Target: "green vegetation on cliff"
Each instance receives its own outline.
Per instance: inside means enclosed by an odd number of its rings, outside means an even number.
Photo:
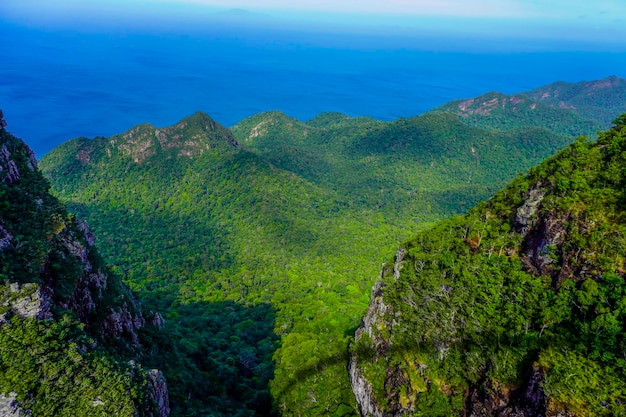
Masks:
[[[85,332],[66,316],[61,322],[14,318],[2,324],[0,331],[0,392],[6,395],[12,391],[18,394],[16,398],[21,408],[28,410],[35,416],[108,416],[115,415],[132,417],[138,415],[153,415],[146,412],[149,406],[143,397],[146,381],[141,369],[118,362],[101,351],[93,352],[88,348],[94,341],[86,337]]]
[[[626,411],[624,400],[626,393],[626,328],[626,192],[626,114],[617,119],[613,128],[601,134],[596,144],[581,139],[532,170],[465,215],[446,220],[402,246],[393,264],[385,268],[382,302],[387,308],[370,309],[369,325],[360,330],[352,355],[366,384],[360,383],[364,398],[380,410],[393,413],[410,412],[419,415],[492,415],[518,411],[524,415],[623,415]]]
[[[544,103],[552,107],[571,110],[583,118],[601,123],[607,129],[616,115],[626,112],[626,79],[615,76],[611,76],[600,80],[582,81],[577,83],[557,82],[523,93],[537,102]]]
[[[25,414],[36,416],[161,416],[153,395],[149,391],[149,375],[138,365],[127,362],[140,353],[136,332],[144,320],[131,295],[118,278],[109,272],[90,241],[90,234],[84,224],[76,220],[48,191],[49,185],[38,169],[33,154],[25,144],[5,130],[0,110],[0,402],[5,406],[14,402]]]

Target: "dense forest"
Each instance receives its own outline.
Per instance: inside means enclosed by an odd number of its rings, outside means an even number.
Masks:
[[[625,333],[626,218],[625,213],[626,115],[619,117],[611,130],[601,133],[596,143],[581,139],[519,178],[486,202],[480,204],[464,216],[446,220],[404,244],[384,270],[367,317],[353,348],[353,383],[362,391],[360,406],[376,415],[544,415],[624,415],[626,386]]]
[[[455,114],[434,114],[388,123],[327,113],[304,123],[278,112],[259,114],[234,126],[231,132],[200,112],[165,130],[144,125],[112,138],[78,139],[62,145],[44,158],[41,165],[58,195],[79,215],[85,217],[95,230],[105,258],[150,308],[163,312],[167,322],[165,332],[149,336],[156,342],[148,363],[163,370],[169,381],[173,415],[220,413],[228,415],[266,414],[272,408],[284,415],[353,415],[357,412],[346,369],[349,342],[367,306],[370,289],[384,259],[401,243],[429,223],[466,210],[498,189],[506,181],[574,140],[540,128],[522,127],[504,133],[464,125]]]

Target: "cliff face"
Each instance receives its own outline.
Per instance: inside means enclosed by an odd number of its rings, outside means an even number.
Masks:
[[[446,221],[421,234],[398,250],[394,264],[385,267],[373,291],[370,307],[356,334],[350,365],[352,387],[363,416],[446,415],[483,416],[537,416],[616,415],[624,412],[625,405],[619,393],[626,387],[623,354],[626,314],[623,298],[626,293],[626,205],[624,162],[626,155],[626,116],[619,118],[612,129],[602,134],[596,144],[579,141],[519,179],[465,216]]]
[[[369,352],[364,352],[365,360],[370,360],[374,357],[378,358],[387,356],[391,348],[390,337],[393,331],[392,307],[384,302],[384,285],[382,280],[386,272],[385,266],[380,278],[374,286],[372,290],[370,305],[361,325],[355,335],[356,343],[367,341]],[[362,416],[382,417],[390,413],[383,413],[371,383],[359,368],[356,358],[358,354],[350,361],[349,368],[350,381]],[[394,280],[399,277],[400,269],[406,252],[404,248],[400,248],[396,254],[393,270]]]
[[[5,124],[0,113],[1,126],[0,131],[0,335],[19,331],[20,327],[39,326],[31,321],[40,321],[42,326],[53,329],[57,322],[72,329],[69,334],[60,332],[54,346],[62,350],[66,347],[74,352],[77,339],[86,343],[77,350],[86,362],[102,348],[115,355],[118,348],[125,354],[136,355],[141,353],[139,330],[146,324],[139,303],[117,277],[110,274],[94,247],[94,237],[87,225],[66,212],[63,206],[48,193],[48,184],[37,169],[37,163],[31,150],[21,141],[4,130]],[[22,401],[37,410],[39,405],[35,400],[43,389],[54,389],[38,383],[27,386],[17,384],[14,393],[9,376],[14,366],[9,361],[0,359],[0,367],[7,377],[0,382],[0,391],[5,409],[14,408],[13,415],[28,415],[30,411],[20,409]],[[167,390],[161,373],[158,379],[149,373],[143,376],[137,375],[130,384],[145,385],[146,395],[133,400],[136,408],[152,402],[158,405],[153,412],[133,411],[142,415],[167,416]],[[12,344],[0,342],[0,352],[11,354]],[[33,353],[29,358],[36,362],[44,360]],[[109,364],[114,369],[122,365]],[[93,400],[97,406],[102,400]]]

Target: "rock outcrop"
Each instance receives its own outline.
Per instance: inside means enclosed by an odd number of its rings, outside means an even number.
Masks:
[[[151,403],[156,404],[156,410],[157,412],[155,417],[169,417],[170,409],[168,393],[166,381],[162,372],[156,369],[151,369],[148,374],[149,378],[148,393],[148,397]]]
[[[39,320],[44,320],[52,318],[51,308],[53,303],[51,298],[49,289],[32,283],[19,284],[14,282],[9,284],[8,281],[2,293],[2,306],[4,311],[0,316],[0,323],[6,320],[8,315],[16,315],[21,318],[33,318]]]
[[[17,402],[17,393],[11,392],[6,395],[0,393],[0,416],[5,417],[30,417],[32,414],[27,410],[22,409]]]
[[[6,230],[0,224],[0,251],[10,246],[13,236]]]
[[[541,369],[533,368],[527,378],[526,382],[520,388],[512,390],[502,386],[494,384],[492,380],[486,380],[482,387],[474,386],[468,391],[467,404],[467,413],[468,417],[480,417],[484,416],[505,417],[541,417],[546,416],[546,396],[542,388],[545,381],[545,377]]]

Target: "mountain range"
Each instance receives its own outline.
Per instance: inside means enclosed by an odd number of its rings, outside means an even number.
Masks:
[[[497,93],[451,103],[420,116],[388,122],[327,112],[303,123],[280,112],[259,113],[228,129],[199,112],[166,129],[143,124],[113,137],[79,138],[62,144],[42,159],[41,168],[56,196],[94,230],[99,250],[113,275],[121,278],[139,296],[145,309],[162,313],[165,324],[140,334],[141,353],[129,354],[147,367],[161,370],[168,382],[171,415],[357,415],[403,415],[427,404],[441,404],[441,414],[494,411],[486,403],[504,398],[502,392],[527,386],[525,366],[544,346],[564,321],[545,319],[546,329],[536,328],[539,316],[529,318],[527,329],[535,338],[516,351],[496,348],[505,333],[518,343],[520,334],[493,331],[480,340],[460,333],[458,321],[450,331],[438,319],[443,307],[402,299],[403,291],[413,285],[438,285],[437,277],[420,284],[419,277],[400,278],[404,256],[449,244],[444,230],[468,229],[444,261],[425,262],[429,255],[409,259],[418,267],[423,259],[429,271],[444,273],[448,261],[462,266],[466,256],[481,253],[499,268],[505,259],[522,259],[530,245],[519,241],[539,233],[536,228],[552,220],[537,220],[538,213],[548,212],[552,194],[561,198],[586,185],[565,184],[565,178],[541,191],[541,205],[531,182],[542,181],[537,171],[526,179],[517,176],[572,143],[577,135],[590,135],[609,126],[606,115],[625,106],[623,79],[614,78],[573,85],[558,83],[521,95],[507,96]],[[406,315],[399,322],[407,349],[383,357],[394,342],[383,330],[390,315],[376,315],[386,308]],[[463,213],[515,179],[515,183],[490,201],[500,201],[496,217],[487,222],[483,204],[464,220],[455,219],[423,232],[436,222]],[[399,244],[416,236],[419,242],[405,244],[395,270],[386,266],[354,345],[348,349],[371,300],[368,295],[382,264]],[[531,296],[552,297],[531,274],[543,277],[557,273],[534,266],[513,271],[532,285]],[[493,362],[478,356],[475,346],[491,346],[484,355],[511,355],[514,366],[493,377]],[[475,354],[476,370],[473,374],[438,374],[438,369],[447,365],[462,366]],[[525,226],[504,221],[525,204],[532,207]],[[575,410],[569,402],[545,399],[543,409]],[[500,233],[484,254],[488,239],[479,220]],[[571,279],[575,288],[591,279],[605,284],[593,274]],[[560,260],[564,253],[556,240],[537,252],[556,250]],[[573,148],[596,152],[594,147],[577,141]],[[549,365],[541,366],[542,381],[549,380]],[[403,290],[395,290],[388,277],[395,275]],[[456,344],[456,337],[470,337],[472,345]],[[434,316],[415,325],[413,315]],[[501,304],[499,300],[490,312],[504,315]],[[430,246],[421,241],[432,234],[438,240]],[[409,343],[411,337],[423,338],[416,348]],[[481,315],[478,326],[494,326]],[[472,295],[478,315],[481,297]],[[429,360],[416,356],[423,346]],[[614,206],[593,213],[607,215]],[[549,288],[558,295],[561,282]],[[533,301],[525,298],[518,301],[525,306]],[[532,231],[520,237],[523,226]],[[351,357],[351,373],[345,369]],[[379,334],[370,325],[377,322]]]

